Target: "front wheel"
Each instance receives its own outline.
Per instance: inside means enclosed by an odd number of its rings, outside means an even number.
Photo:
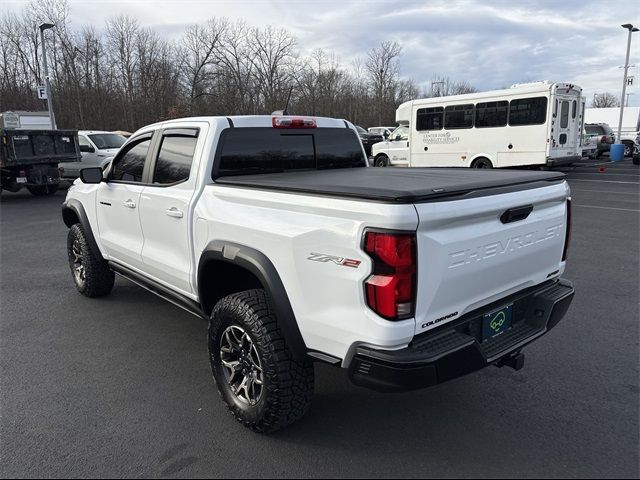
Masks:
[[[380,154],[376,157],[374,161],[374,166],[379,167],[385,167],[389,166],[389,158],[385,155]]]
[[[493,168],[493,164],[492,163],[489,159],[485,158],[478,158],[474,162],[473,161],[472,168]]]
[[[28,186],[27,188],[32,195],[37,196],[53,195],[58,189],[58,184],[46,184],[48,185]]]
[[[314,374],[313,363],[306,359],[295,359],[285,342],[264,290],[249,290],[223,297],[216,305],[211,316],[208,339],[212,372],[221,397],[236,420],[252,430],[261,433],[273,432],[285,427],[303,417],[310,407],[314,386]]]
[[[76,288],[83,295],[89,297],[97,297],[104,296],[110,293],[113,287],[115,279],[114,273],[109,267],[107,263],[104,259],[96,257],[93,253],[86,238],[85,233],[81,225],[77,223],[70,228],[68,235],[67,246],[69,264]]]

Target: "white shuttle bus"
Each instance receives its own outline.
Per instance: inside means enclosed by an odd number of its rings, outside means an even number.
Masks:
[[[534,166],[551,167],[575,162],[581,160],[581,143],[585,102],[580,87],[567,83],[536,82],[528,84],[517,84],[508,89],[452,96],[413,100],[400,105],[396,112],[396,120],[400,125],[386,141],[373,145],[374,164],[378,166],[441,167],[467,167],[480,168]]]

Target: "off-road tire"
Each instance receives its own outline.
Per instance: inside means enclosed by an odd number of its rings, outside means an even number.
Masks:
[[[67,241],[67,249],[72,277],[78,291],[83,295],[89,297],[100,297],[109,294],[113,288],[115,279],[115,275],[104,259],[96,257],[92,252],[81,224],[76,223],[69,230]],[[76,273],[77,261],[79,256],[84,272],[84,281],[81,281]],[[74,254],[74,245],[76,249]]]
[[[210,320],[208,338],[211,367],[219,393],[234,418],[243,425],[258,433],[272,433],[287,426],[303,417],[310,407],[314,389],[314,372],[313,363],[306,359],[295,359],[279,328],[275,314],[264,291],[260,288],[232,294],[221,299],[214,308]],[[263,373],[263,383],[260,397],[255,405],[244,402],[232,390],[221,360],[221,340],[225,330],[234,325],[242,328],[248,335],[256,349]]]
[[[55,194],[58,189],[59,185],[57,184],[46,184],[48,185],[30,186],[26,187],[32,195],[36,196],[40,196],[51,195]]]

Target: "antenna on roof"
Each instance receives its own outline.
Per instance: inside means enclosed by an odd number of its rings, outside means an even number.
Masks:
[[[286,104],[284,110],[278,110],[273,112],[272,115],[289,115],[288,108],[293,88],[293,86],[291,86],[289,92]]]

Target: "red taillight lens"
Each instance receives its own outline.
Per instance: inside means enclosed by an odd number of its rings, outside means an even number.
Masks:
[[[606,136],[602,136],[600,140],[601,143],[608,143],[608,137]]]
[[[365,232],[364,251],[373,259],[373,269],[372,274],[365,282],[367,305],[378,314],[383,317],[390,320],[399,320],[413,316],[415,309],[416,275],[416,241],[415,234],[382,232]]]
[[[311,118],[297,117],[282,116],[278,117],[272,117],[272,126],[275,128],[297,128],[295,129],[303,128],[301,129],[310,128],[316,128],[317,126],[315,119]]]
[[[567,258],[569,245],[571,236],[572,220],[572,216],[571,197],[569,197],[566,202],[567,208],[567,223],[565,239],[563,253],[562,257],[562,261],[566,261]]]

